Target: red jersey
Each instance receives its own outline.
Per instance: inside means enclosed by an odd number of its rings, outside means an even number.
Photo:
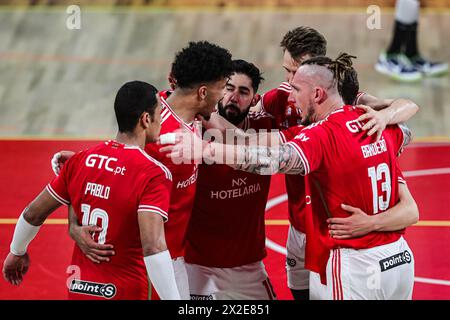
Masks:
[[[286,82],[282,82],[280,86],[267,92],[262,96],[261,103],[263,110],[275,117],[277,128],[281,130],[288,130],[288,128],[297,128],[301,121],[301,115],[293,104],[289,103],[288,98],[292,90],[291,86]],[[294,228],[304,233],[306,232],[304,218],[305,220],[305,198],[308,186],[304,184],[305,178],[299,175],[285,175],[286,190],[288,195],[288,202],[289,222]],[[286,137],[287,141],[293,138],[295,134],[290,137]]]
[[[229,268],[240,266],[260,261],[266,256],[265,239],[265,210],[270,184],[270,176],[262,176],[233,169],[229,166],[216,164],[210,165],[202,164],[199,168],[199,175],[193,210],[187,233],[186,253],[185,258],[186,262],[210,267]],[[273,126],[273,118],[264,113],[250,113],[244,121],[244,130],[251,128],[256,130],[263,129],[270,130]]]
[[[167,221],[171,183],[171,173],[166,167],[149,156],[138,147],[128,146],[112,141],[108,141],[73,156],[66,163],[60,173],[47,187],[47,191],[58,201],[65,205],[72,204],[80,225],[97,225],[103,228],[102,232],[94,234],[94,240],[101,244],[113,244],[116,255],[110,257],[110,262],[95,264],[85,256],[78,246],[75,246],[71,265],[79,267],[79,278],[72,282],[69,292],[69,299],[148,299],[148,284],[146,268],[144,262],[138,222],[138,211],[149,211],[160,215]]]
[[[261,99],[261,104],[262,110],[272,115],[275,119],[275,123],[278,129],[283,130],[293,126],[299,125],[301,121],[301,115],[298,111],[294,104],[289,103],[288,98],[292,90],[291,86],[286,82],[282,82],[279,87],[271,90],[265,93],[264,94]]]
[[[297,110],[294,105],[290,104],[288,100],[289,95],[292,89],[288,83],[284,82],[276,89],[272,89],[263,96],[262,103],[263,108],[277,119],[278,128],[280,129],[280,140],[284,143],[293,139],[303,127],[300,123],[301,121],[301,115]],[[286,190],[288,197],[288,201],[289,223],[297,230],[306,233],[305,216],[305,206],[310,200],[310,188],[307,179],[299,175],[285,175]],[[356,98],[354,104],[358,104],[360,99],[365,93],[359,92]]]
[[[306,267],[313,271],[319,272],[323,277],[330,248],[344,248],[365,249],[390,243],[399,240],[400,232],[373,232],[361,237],[343,240],[337,240],[330,237],[328,226],[326,221],[328,217],[349,217],[348,213],[341,208],[342,203],[359,208],[368,214],[373,215],[384,211],[394,206],[398,201],[398,179],[397,156],[403,145],[403,131],[397,126],[390,126],[383,132],[382,138],[377,142],[359,129],[364,125],[356,120],[364,111],[351,106],[345,106],[330,114],[327,118],[304,128],[289,144],[293,146],[302,160],[311,188],[311,205],[312,213],[311,220],[307,222],[307,232]]]
[[[286,190],[288,197],[288,203],[289,221],[292,226],[303,233],[306,233],[305,206],[310,201],[308,180],[304,176],[298,175],[285,175]],[[284,143],[292,140],[305,126],[297,125],[279,132],[280,140]]]
[[[145,151],[153,157],[165,165],[172,173],[173,180],[169,210],[170,219],[165,225],[165,235],[168,248],[172,258],[174,259],[178,257],[184,256],[185,235],[188,222],[191,215],[194,199],[196,187],[198,165],[194,164],[174,164],[170,158],[166,157],[166,155],[158,151],[162,147],[154,143],[146,144]],[[177,116],[162,95],[160,95],[161,103],[161,135],[166,133],[173,132],[182,126],[194,133],[194,128],[192,124],[186,124],[182,119]]]

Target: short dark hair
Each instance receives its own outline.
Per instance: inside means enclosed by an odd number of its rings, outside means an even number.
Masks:
[[[306,26],[301,26],[287,32],[281,41],[280,45],[283,49],[288,51],[291,55],[293,59],[298,61],[300,58],[306,54],[308,54],[313,57],[318,56],[325,56],[327,51],[327,42],[324,36],[314,29]]]
[[[177,86],[181,88],[193,88],[194,85],[205,83],[214,82],[230,76],[232,72],[232,64],[231,55],[228,50],[206,41],[200,41],[198,42],[189,42],[189,45],[178,52],[172,65],[172,75],[176,80]]]
[[[121,132],[133,132],[142,113],[148,112],[153,119],[155,110],[157,106],[157,99],[156,95],[158,91],[153,85],[140,81],[132,81],[124,84],[118,91],[115,99],[114,106],[115,113],[120,133]]]
[[[357,58],[346,53],[340,53],[335,61],[328,57],[320,56],[311,58],[303,62],[302,65],[318,65],[325,66],[333,73],[333,77],[337,83],[338,91],[345,104],[352,105],[355,103],[357,95],[359,91],[359,84],[357,72],[353,67],[352,59]]]
[[[252,87],[254,91],[254,93],[257,93],[260,84],[264,79],[261,75],[259,68],[254,65],[254,64],[241,59],[237,59],[232,61],[232,71],[235,73],[244,74],[250,78],[252,82]]]

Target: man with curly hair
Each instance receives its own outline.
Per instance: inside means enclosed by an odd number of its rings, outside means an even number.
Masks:
[[[177,82],[175,89],[166,99],[161,95],[162,110],[161,114],[162,120],[161,135],[172,132],[183,127],[195,133],[194,120],[200,116],[207,120],[215,109],[218,102],[222,99],[226,82],[231,73],[232,67],[231,54],[225,49],[205,41],[190,42],[188,46],[177,53],[172,66],[173,75]],[[173,260],[176,277],[182,299],[190,299],[189,289],[184,260],[185,235],[192,209],[195,195],[198,170],[198,164],[175,164],[163,154],[159,152],[159,147],[155,144],[147,144],[145,151],[166,165],[173,174],[173,185],[169,210],[170,222],[165,224],[166,241]]]
[[[176,82],[172,91],[160,92],[161,108],[161,135],[169,134],[180,128],[184,128],[196,135],[195,119],[200,117],[208,119],[223,96],[226,83],[232,71],[232,64],[231,55],[226,49],[205,41],[190,42],[188,46],[178,52],[172,65],[172,74]],[[198,165],[194,163],[182,164],[176,164],[159,151],[160,146],[155,143],[150,143],[145,146],[145,151],[151,156],[168,167],[172,174],[173,180],[170,203],[168,213],[169,218],[164,229],[167,244],[174,266],[175,276],[181,299],[190,299],[188,280],[184,259],[186,229],[190,218],[194,200],[198,170]],[[92,250],[92,243],[89,239],[88,227],[80,227],[73,220],[70,224],[70,233],[72,237],[79,245],[84,243],[82,250],[86,254]],[[98,261],[104,261],[105,255],[109,255],[108,251],[95,251],[101,255],[94,255]]]
[[[414,280],[414,257],[403,236],[404,228],[418,221],[418,209],[405,184],[396,159],[403,148],[410,141],[411,133],[407,127],[402,125],[391,125],[384,130],[380,139],[366,134],[363,128],[365,123],[360,120],[365,111],[354,106],[345,105],[337,86],[346,78],[348,73],[355,73],[351,61],[352,55],[340,54],[336,61],[326,57],[317,57],[306,60],[297,71],[291,83],[294,92],[288,97],[302,112],[302,125],[292,128],[292,139],[287,138],[285,130],[280,144],[274,139],[265,139],[255,134],[244,134],[245,144],[197,141],[183,132],[178,133],[176,145],[161,148],[161,152],[168,152],[174,161],[198,159],[193,151],[201,144],[202,151],[199,155],[206,161],[225,163],[235,169],[263,175],[271,175],[277,173],[305,176],[311,186],[310,201],[306,216],[307,239],[306,244],[305,267],[313,272],[310,277],[311,299],[411,299]],[[372,222],[370,228],[358,236],[349,236],[345,229],[329,229],[329,225],[350,218],[347,212],[352,211],[347,204],[351,204],[361,217],[367,216]],[[408,198],[409,208],[402,205],[402,197]],[[226,162],[222,159],[235,159]]]

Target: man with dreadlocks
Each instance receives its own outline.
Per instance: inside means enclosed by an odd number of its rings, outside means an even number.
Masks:
[[[278,129],[283,130],[293,127],[294,133],[298,130],[297,126],[301,121],[301,114],[295,106],[295,101],[289,101],[289,95],[292,90],[289,84],[301,63],[309,58],[326,55],[327,47],[327,39],[317,30],[307,26],[300,26],[286,32],[280,43],[283,54],[282,64],[286,80],[277,87],[263,94],[258,104],[253,111],[263,110],[274,117]],[[294,175],[285,175],[288,208],[289,228],[286,246],[287,252],[286,259],[287,283],[295,300],[305,300],[309,298],[309,271],[304,268],[306,241],[305,209],[308,199],[309,187],[302,176]],[[367,93],[359,92],[359,85],[356,73],[348,72],[347,77],[338,87],[344,103],[351,105],[364,105],[372,108],[363,107],[367,113],[361,117],[369,120],[364,127],[369,135],[375,134],[379,137],[390,117],[394,115],[400,121],[406,121],[417,112],[418,106],[411,101],[403,99],[404,104],[399,104],[400,100],[394,103],[395,99],[379,99]],[[348,226],[352,224],[357,215],[349,217],[345,222]],[[286,135],[292,138],[297,134],[290,135],[288,131]],[[348,229],[349,234],[355,230]],[[333,223],[329,227],[336,227]],[[285,137],[281,134],[281,138]]]
[[[325,57],[316,57],[304,62],[292,82],[293,93],[292,97],[303,113],[302,125],[310,125],[289,143],[295,150],[303,168],[302,173],[309,174],[312,195],[311,206],[313,214],[308,224],[313,229],[308,233],[307,257],[312,257],[311,261],[307,261],[307,265],[312,271],[310,281],[311,299],[411,299],[414,279],[414,261],[412,253],[402,235],[403,231],[373,232],[361,237],[352,239],[338,239],[328,236],[327,225],[331,219],[347,217],[341,203],[347,203],[362,209],[364,212],[375,215],[395,205],[398,201],[401,188],[407,188],[396,182],[403,180],[396,161],[396,157],[410,138],[410,131],[404,126],[389,126],[383,133],[380,140],[376,141],[362,134],[361,129],[364,124],[358,121],[361,111],[353,107],[343,106],[340,89],[345,78],[355,74],[350,55],[342,54],[334,61]]]
[[[329,221],[347,217],[348,213],[342,204],[347,204],[360,209],[375,219],[383,213],[386,220],[391,219],[402,193],[412,198],[403,182],[396,158],[410,139],[410,131],[405,127],[396,125],[386,127],[379,140],[363,133],[364,122],[357,120],[364,111],[353,106],[345,105],[337,87],[349,73],[355,72],[351,65],[351,56],[342,53],[335,61],[321,56],[302,62],[291,83],[293,91],[290,97],[303,114],[302,123],[305,127],[301,127],[294,138],[290,142],[272,147],[256,145],[239,146],[203,142],[203,157],[209,161],[219,161],[232,154],[237,161],[230,165],[236,169],[259,174],[271,174],[278,173],[307,175],[311,189],[311,201],[307,220],[306,267],[312,271],[310,279],[310,293],[312,299],[411,299],[414,280],[414,260],[411,250],[402,235],[404,230],[374,227],[369,233],[357,238],[333,237],[334,230],[328,231]],[[185,140],[187,136],[180,132],[177,145],[163,148],[174,159],[191,159],[194,142]],[[415,204],[409,209],[416,212],[415,222],[418,216],[417,208]]]

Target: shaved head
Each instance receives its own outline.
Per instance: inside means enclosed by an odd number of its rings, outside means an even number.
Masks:
[[[303,62],[296,72],[291,82],[292,91],[289,97],[289,102],[294,103],[300,111],[302,115],[302,124],[307,125],[324,119],[333,111],[343,106],[344,104],[341,93],[346,93],[347,98],[354,95],[354,91],[359,89],[359,85],[357,81],[357,74],[352,65],[352,59],[357,57],[342,52],[334,61],[328,57],[313,57]]]
[[[342,100],[339,94],[337,86],[337,82],[332,71],[326,66],[311,64],[312,65],[307,64],[299,67],[291,82],[291,86],[293,89],[289,101],[295,103],[297,109],[301,112],[303,125],[308,125],[322,119],[322,106],[329,100],[337,101]]]
[[[331,70],[325,66],[315,65],[302,65],[297,71],[294,77],[293,82],[304,82],[308,83],[311,87],[321,87],[330,94],[335,94],[337,91],[337,84],[334,78],[334,76]]]

